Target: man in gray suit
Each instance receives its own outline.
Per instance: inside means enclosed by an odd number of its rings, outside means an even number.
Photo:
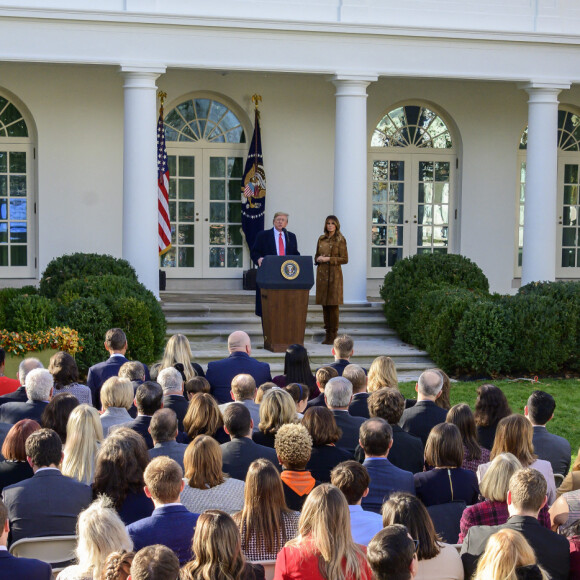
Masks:
[[[148,451],[151,459],[160,456],[166,456],[175,460],[184,470],[184,454],[188,445],[176,442],[176,438],[178,434],[178,421],[175,412],[171,409],[162,408],[154,413],[148,430],[153,440],[154,447]]]
[[[260,405],[254,402],[257,390],[256,382],[250,374],[238,374],[232,379],[231,386],[231,394],[233,401],[241,403],[249,410],[254,426],[252,430],[257,431],[260,420],[259,411]],[[220,411],[224,414],[225,410],[230,403],[225,403],[220,406]]]
[[[546,460],[551,463],[554,474],[560,474],[564,476],[568,473],[571,461],[571,445],[565,438],[548,432],[545,425],[553,418],[556,405],[554,398],[550,394],[536,389],[530,396],[524,409],[524,414],[533,426],[533,442],[534,450],[540,459]]]

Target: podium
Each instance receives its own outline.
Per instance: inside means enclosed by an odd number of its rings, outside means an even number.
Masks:
[[[305,332],[309,293],[310,288],[314,285],[313,262],[312,256],[265,256],[257,274],[257,283],[261,290],[262,312],[262,325],[264,340],[264,348],[273,352],[284,352],[290,344],[303,344]]]

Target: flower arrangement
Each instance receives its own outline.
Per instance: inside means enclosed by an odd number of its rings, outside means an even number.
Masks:
[[[56,327],[45,331],[31,332],[9,332],[5,330],[0,330],[0,346],[8,353],[18,356],[25,356],[28,352],[35,351],[40,351],[46,349],[55,349],[67,352],[73,356],[77,353],[82,351],[84,341],[78,334],[76,330],[66,327]]]

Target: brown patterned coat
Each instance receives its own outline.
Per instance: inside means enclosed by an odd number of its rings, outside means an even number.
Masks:
[[[316,304],[325,305],[339,305],[343,303],[343,279],[341,265],[348,263],[348,255],[346,239],[340,233],[333,236],[323,235],[319,237],[315,257],[315,261],[317,266],[316,287]],[[318,263],[316,260],[320,256],[330,256],[330,262]]]

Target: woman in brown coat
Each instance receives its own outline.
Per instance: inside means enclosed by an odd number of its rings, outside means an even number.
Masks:
[[[336,216],[331,215],[326,218],[324,230],[324,234],[318,240],[315,261],[317,267],[316,290],[316,303],[322,305],[326,335],[323,344],[332,344],[338,332],[339,322],[339,305],[343,303],[343,281],[341,265],[348,263],[348,254],[346,240],[340,231],[340,223]]]

